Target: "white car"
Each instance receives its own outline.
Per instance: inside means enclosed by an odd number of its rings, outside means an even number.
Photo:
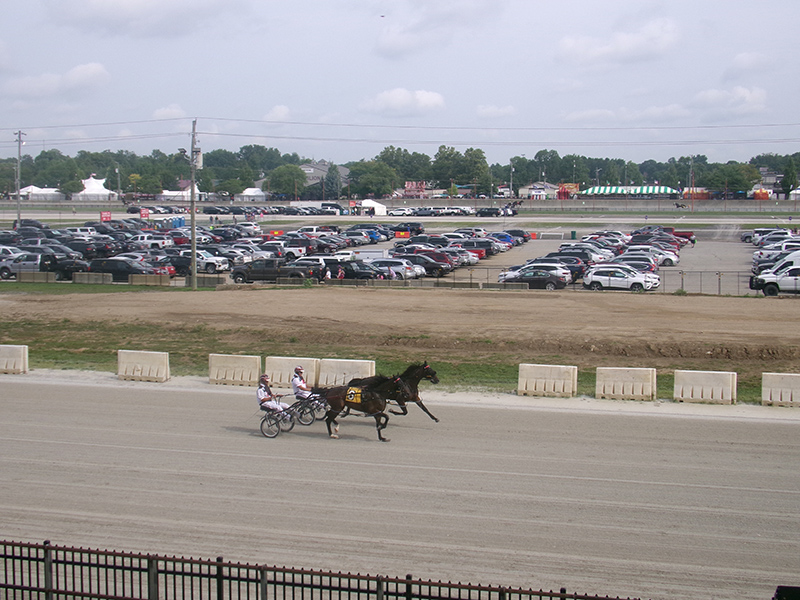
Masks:
[[[583,279],[583,287],[597,291],[605,289],[622,289],[637,292],[657,289],[660,284],[660,278],[657,274],[640,272],[632,268],[620,265],[616,266],[604,265],[592,268],[585,273]]]
[[[395,208],[388,211],[387,214],[390,216],[412,216],[414,213],[413,209],[405,207]]]
[[[563,278],[567,284],[572,283],[572,276],[571,271],[563,264],[555,261],[550,263],[546,262],[528,263],[511,267],[507,271],[501,272],[498,276],[498,283],[511,282],[518,278],[527,271],[538,270],[551,272],[556,275]]]
[[[625,254],[649,254],[657,259],[659,266],[674,266],[680,263],[680,259],[678,254],[654,246],[641,244],[643,245],[630,245],[626,250]]]
[[[398,258],[379,258],[366,261],[387,275],[390,267],[399,279],[415,279],[419,277],[424,277],[425,273],[424,267],[418,267],[422,272],[421,276],[417,270],[416,266],[406,259]]]

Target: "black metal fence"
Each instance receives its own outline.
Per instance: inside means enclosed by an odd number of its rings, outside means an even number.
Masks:
[[[139,600],[543,600],[547,599],[600,600],[599,596],[568,594],[564,589],[552,592],[415,580],[410,574],[404,578],[347,574],[225,562],[220,558],[208,560],[127,553],[115,551],[53,546],[46,541],[42,544],[2,541],[0,545],[2,552],[2,576],[0,580],[2,598],[54,600],[70,599]]]

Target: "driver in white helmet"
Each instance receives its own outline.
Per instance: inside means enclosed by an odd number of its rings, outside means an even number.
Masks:
[[[256,394],[259,405],[262,410],[272,410],[280,412],[289,408],[289,405],[280,401],[276,395],[271,391],[269,374],[261,374]]]
[[[297,366],[294,370],[294,374],[291,380],[292,389],[295,396],[299,401],[307,398],[312,395],[312,391],[306,382],[303,376],[304,370],[302,366]]]

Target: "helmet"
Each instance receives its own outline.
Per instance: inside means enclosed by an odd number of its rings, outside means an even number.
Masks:
[[[294,370],[295,373],[303,373],[304,371],[303,367],[301,366],[296,366]]]
[[[268,382],[270,379],[269,375],[266,373],[265,373],[260,376],[260,381],[263,381]]]

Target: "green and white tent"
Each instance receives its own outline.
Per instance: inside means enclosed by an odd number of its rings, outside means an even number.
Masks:
[[[630,188],[629,194],[640,195],[665,195],[678,194],[678,191],[668,186],[638,186]]]
[[[587,195],[623,195],[629,193],[627,186],[594,186],[580,193]]]

